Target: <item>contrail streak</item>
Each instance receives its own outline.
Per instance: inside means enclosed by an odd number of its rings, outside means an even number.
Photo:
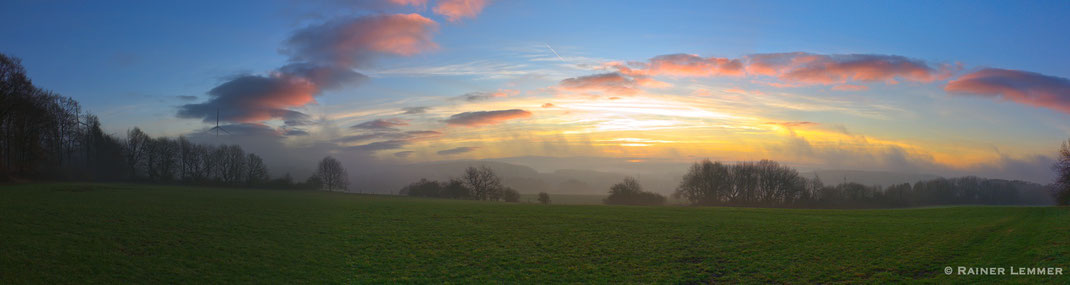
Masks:
[[[548,49],[550,49],[555,55],[556,56],[563,62],[568,63],[565,59],[558,54],[548,43],[544,43]]]

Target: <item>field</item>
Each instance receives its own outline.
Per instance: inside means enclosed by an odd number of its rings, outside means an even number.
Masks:
[[[1070,276],[1070,208],[1038,207],[959,207],[892,210],[791,210],[771,209],[515,204],[330,193],[107,184],[25,184],[0,186],[0,283],[378,283],[454,281],[463,283],[500,281],[509,283],[618,282],[671,283],[706,282],[784,283],[893,282],[918,280],[939,283],[967,283],[988,282],[1066,284]],[[1061,267],[1063,276],[950,276],[943,273],[945,266],[996,267]]]

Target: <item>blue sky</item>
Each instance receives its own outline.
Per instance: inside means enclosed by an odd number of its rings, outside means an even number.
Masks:
[[[0,52],[21,58],[36,84],[76,99],[103,119],[108,131],[117,134],[138,125],[153,135],[190,135],[204,130],[203,116],[176,116],[185,105],[218,106],[208,91],[243,76],[273,78],[285,65],[297,62],[292,37],[301,30],[327,30],[331,21],[343,22],[383,16],[411,15],[427,23],[418,34],[431,39],[409,52],[364,46],[348,51],[372,56],[342,66],[370,78],[341,88],[320,88],[280,109],[299,113],[307,122],[289,125],[283,117],[234,117],[224,122],[281,131],[299,129],[308,135],[272,137],[291,150],[329,143],[323,151],[398,162],[538,156],[598,156],[687,161],[699,157],[739,160],[770,158],[807,168],[862,168],[999,176],[1043,181],[1040,169],[1070,132],[1066,78],[1070,77],[1070,58],[1067,54],[1070,3],[1064,1],[1004,2],[989,1],[899,2],[828,1],[683,1],[415,1],[417,5],[399,5],[384,1],[186,1],[175,3],[135,1],[13,1],[0,14],[12,24],[0,27]],[[846,74],[846,82],[791,81],[785,74],[763,75],[751,72],[754,55],[791,52],[820,56],[825,64],[891,64],[901,57],[931,72],[925,80],[894,72],[878,80],[858,80],[859,73]],[[652,57],[687,53],[708,59],[739,60],[745,64],[743,75],[686,75],[654,72]],[[361,148],[378,141],[346,142],[343,138],[380,130],[361,130],[347,127],[376,119],[403,122],[392,129],[438,132],[437,137],[417,138],[388,135],[391,148]],[[642,85],[621,95],[602,87],[567,88],[565,79],[589,80],[593,74],[622,74],[622,65],[649,73],[622,75],[626,85],[649,79],[662,85]],[[497,118],[491,123],[465,127],[446,123],[452,115],[520,109],[528,114]],[[480,8],[454,21],[436,9],[453,2]],[[471,102],[457,98],[477,91],[491,99]],[[425,114],[401,114],[403,107],[431,107]],[[472,151],[440,156],[440,150],[466,147]],[[571,152],[555,153],[552,146],[571,146]],[[954,69],[943,77],[936,76],[943,67]],[[1009,166],[1031,165],[1026,172]],[[1001,74],[986,67],[1014,71]],[[844,55],[866,55],[859,61]]]

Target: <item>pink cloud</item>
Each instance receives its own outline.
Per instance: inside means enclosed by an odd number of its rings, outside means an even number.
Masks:
[[[532,113],[527,111],[518,109],[512,109],[508,110],[484,111],[466,112],[452,115],[448,119],[444,120],[447,124],[472,127],[497,124],[508,120],[531,117]]]
[[[290,54],[293,60],[349,67],[364,65],[377,54],[387,54],[407,56],[436,49],[437,45],[432,40],[432,34],[437,28],[437,23],[418,14],[393,14],[391,15],[377,15],[330,21],[323,24],[307,27],[296,32],[287,42],[287,47],[283,50]]]
[[[798,127],[810,127],[819,125],[818,123],[806,121],[788,121],[784,122],[767,122],[766,124],[778,125],[791,128]]]
[[[406,6],[425,7],[427,3],[427,0],[389,0],[390,3],[397,5]]]
[[[869,89],[867,86],[863,85],[841,84],[842,85],[837,85],[831,88],[831,90],[838,91],[864,91]]]
[[[892,84],[897,83],[896,78],[916,82],[928,82],[947,79],[957,67],[949,65],[942,65],[937,69],[924,62],[900,56],[888,55],[853,54],[843,55],[821,55],[797,52],[795,53],[760,54],[747,56],[747,73],[758,75],[774,76],[783,81],[807,84],[819,84],[823,85],[842,84],[853,81],[870,82],[882,81]]]
[[[475,18],[489,2],[489,0],[441,0],[436,7],[432,8],[434,13],[445,16],[449,22],[456,22],[464,18]]]
[[[630,95],[638,92],[638,84],[635,80],[617,72],[613,72],[565,79],[560,82],[559,87],[565,90],[589,92],[599,92],[617,94]]]
[[[704,58],[693,54],[670,54],[653,57],[647,62],[634,63],[630,64],[637,69],[618,66],[622,73],[633,76],[656,76],[660,75],[677,76],[736,76],[744,74],[744,67],[740,60],[734,59],[711,57]]]
[[[948,92],[962,94],[970,94],[993,97],[999,97],[1005,100],[1027,105],[1052,109],[1066,113],[1070,113],[1070,80],[1062,78],[1024,71],[991,68],[987,68],[963,76],[948,83],[944,89]]]

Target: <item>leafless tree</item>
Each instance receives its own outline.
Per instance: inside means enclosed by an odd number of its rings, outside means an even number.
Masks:
[[[315,176],[318,176],[324,188],[328,191],[344,191],[348,189],[348,175],[346,170],[340,161],[332,157],[328,156],[319,162]]]
[[[246,167],[247,172],[245,176],[247,186],[252,187],[263,183],[269,181],[268,173],[263,161],[258,155],[252,153],[248,153]]]
[[[485,166],[477,167],[467,167],[461,179],[466,187],[471,190],[474,198],[478,200],[497,200],[501,198],[502,194],[502,186],[500,178],[489,168]]]

